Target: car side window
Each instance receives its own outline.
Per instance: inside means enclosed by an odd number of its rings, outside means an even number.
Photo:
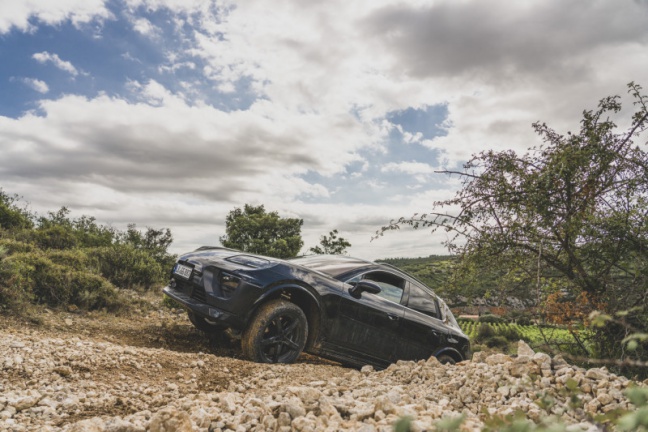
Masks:
[[[402,298],[406,280],[388,272],[376,271],[378,272],[369,272],[355,277],[347,281],[347,283],[352,284],[356,283],[361,280],[367,280],[375,283],[381,287],[381,292],[375,295],[396,303],[400,303]]]
[[[410,283],[410,287],[408,303],[409,308],[438,319],[441,319],[438,303],[435,296],[433,294],[414,283]]]

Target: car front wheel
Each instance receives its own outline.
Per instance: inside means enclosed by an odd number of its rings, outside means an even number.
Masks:
[[[306,317],[301,309],[295,304],[282,300],[274,300],[260,307],[242,337],[242,347],[244,355],[254,361],[264,363],[291,363],[295,361],[305,347],[308,331],[308,325]]]

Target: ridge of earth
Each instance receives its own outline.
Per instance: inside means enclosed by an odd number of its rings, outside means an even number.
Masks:
[[[360,370],[346,368],[332,362],[304,354],[293,364],[259,364],[243,360],[237,342],[223,336],[210,339],[193,328],[182,311],[161,308],[148,312],[137,311],[134,317],[118,317],[101,312],[75,313],[46,311],[37,324],[21,319],[0,316],[0,431],[178,432],[201,431],[392,431],[395,423],[404,416],[411,417],[410,431],[428,431],[441,418],[466,416],[460,430],[481,430],[487,415],[505,415],[520,411],[536,422],[553,415],[562,418],[570,431],[597,431],[601,428],[592,420],[595,416],[619,409],[634,409],[621,392],[633,382],[601,368],[585,369],[570,365],[560,357],[535,352],[521,340],[518,344],[518,356],[477,352],[472,360],[453,365],[441,365],[434,357],[426,361],[410,362],[401,361],[380,372],[367,365]],[[572,392],[566,390],[575,383],[582,408],[570,409]],[[536,403],[539,399],[553,400],[544,410]]]

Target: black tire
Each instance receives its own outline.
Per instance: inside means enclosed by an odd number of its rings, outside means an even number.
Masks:
[[[188,317],[191,323],[199,330],[206,333],[211,334],[221,332],[227,328],[221,323],[217,321],[210,320],[204,317],[198,316],[191,312],[188,312]]]
[[[437,355],[437,360],[442,364],[448,364],[452,365],[456,364],[456,360],[451,356],[447,354],[442,354],[438,356]]]
[[[274,300],[260,307],[250,322],[242,337],[241,341],[243,354],[251,360],[261,363],[291,363],[295,361],[305,347],[308,331],[308,324],[304,312],[295,304],[282,300]]]

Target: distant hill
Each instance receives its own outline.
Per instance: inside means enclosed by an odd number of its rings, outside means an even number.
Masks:
[[[451,275],[456,257],[451,255],[431,255],[427,257],[411,258],[390,258],[375,260],[379,262],[390,264],[409,273],[427,285],[439,294],[444,294],[446,290],[447,281]]]

